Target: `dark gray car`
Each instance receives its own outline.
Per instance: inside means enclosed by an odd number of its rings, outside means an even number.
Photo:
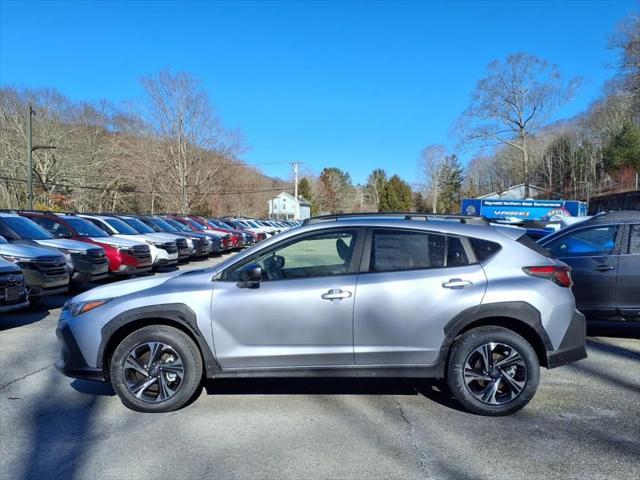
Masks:
[[[640,322],[640,211],[618,211],[598,215],[588,220],[573,225],[541,239],[539,243],[561,260],[571,266],[574,284],[573,291],[578,309],[584,313],[589,322]]]

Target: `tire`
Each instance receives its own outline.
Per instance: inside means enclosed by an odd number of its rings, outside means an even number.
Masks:
[[[525,407],[533,397],[538,387],[540,370],[539,360],[535,351],[529,342],[513,331],[497,326],[484,326],[469,330],[455,340],[451,349],[446,371],[446,381],[451,393],[467,411],[484,416],[502,416],[511,414]]]
[[[198,347],[188,335],[173,327],[162,325],[151,325],[135,331],[126,337],[116,348],[111,358],[110,367],[110,379],[115,391],[124,405],[135,411],[154,413],[174,411],[187,404],[200,391],[203,374],[203,362]]]

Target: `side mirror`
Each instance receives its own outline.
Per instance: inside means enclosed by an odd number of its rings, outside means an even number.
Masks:
[[[258,288],[262,279],[262,269],[260,265],[256,263],[251,263],[246,265],[241,269],[240,274],[240,281],[236,285],[240,288]]]

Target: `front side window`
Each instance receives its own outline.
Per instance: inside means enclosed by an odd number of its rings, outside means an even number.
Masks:
[[[30,219],[48,231],[55,236],[59,238],[72,237],[71,233],[69,229],[60,223],[48,218],[36,217]]]
[[[405,231],[394,231],[374,230],[371,249],[370,272],[381,272],[411,270],[445,267],[445,254],[446,236],[439,234]]]
[[[611,255],[614,251],[617,233],[618,233],[618,226],[603,226],[582,229],[564,236],[546,245],[546,248],[553,254],[559,257],[590,256],[600,256]]]
[[[307,236],[301,239],[274,249],[257,257],[254,262],[261,266],[263,274],[263,280],[280,280],[342,275],[352,272],[357,235],[356,231],[338,231]],[[239,281],[241,266],[227,274],[227,280]]]

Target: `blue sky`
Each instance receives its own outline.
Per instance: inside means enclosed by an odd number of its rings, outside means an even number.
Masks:
[[[381,167],[412,182],[418,180],[417,158],[422,147],[433,143],[456,144],[449,132],[452,123],[468,104],[469,94],[489,62],[523,50],[558,64],[566,77],[583,76],[584,84],[574,101],[557,114],[566,118],[584,109],[599,93],[604,82],[614,74],[610,66],[616,55],[605,46],[617,22],[640,4],[636,1],[438,2],[203,2],[21,2],[0,0],[0,84],[32,87],[54,87],[75,100],[138,101],[144,97],[139,78],[168,66],[177,71],[187,71],[200,78],[227,126],[240,128],[250,149],[243,158],[250,163],[300,161],[318,173],[323,166],[337,166],[349,170],[356,182],[362,182],[373,168]],[[264,173],[288,177],[291,168],[286,164],[263,165]]]

